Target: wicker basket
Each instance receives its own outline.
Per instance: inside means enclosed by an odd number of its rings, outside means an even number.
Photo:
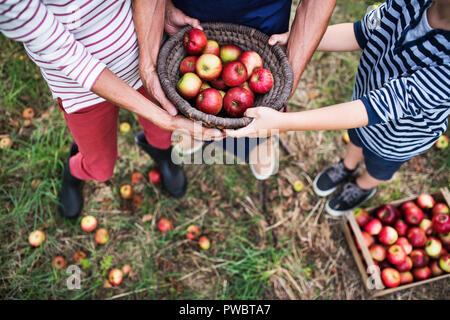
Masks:
[[[261,95],[255,94],[255,106],[266,106],[274,109],[279,110],[283,107],[290,95],[293,84],[293,72],[286,56],[282,49],[278,45],[272,46],[268,45],[269,36],[255,29],[249,27],[227,23],[203,23],[202,27],[208,39],[215,40],[221,45],[232,44],[239,46],[245,51],[256,51],[262,58],[264,62],[264,68],[268,69],[272,74],[274,78],[274,85],[268,93]],[[182,60],[187,55],[182,44],[184,33],[192,27],[189,26],[184,28],[168,39],[164,44],[160,51],[158,59],[158,74],[162,87],[168,98],[184,115],[193,120],[201,121],[206,127],[213,127],[221,129],[234,129],[243,127],[247,125],[251,122],[251,118],[246,117],[238,118],[231,118],[211,115],[200,111],[193,106],[179,94],[176,89],[177,83],[181,76],[179,72],[179,66]]]

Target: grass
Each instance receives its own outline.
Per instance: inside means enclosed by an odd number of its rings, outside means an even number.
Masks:
[[[139,171],[145,175],[154,164],[148,156],[139,151],[133,140],[133,134],[140,130],[135,117],[129,112],[120,111],[120,121],[129,121],[133,127],[129,134],[119,134],[119,157],[113,178],[105,183],[87,182],[85,186],[85,208],[82,215],[95,215],[101,226],[108,229],[111,240],[104,246],[96,245],[91,234],[84,233],[79,226],[80,220],[64,221],[57,212],[57,193],[71,138],[62,116],[37,68],[26,56],[23,47],[1,36],[0,41],[0,135],[7,134],[14,140],[11,148],[0,152],[0,297],[7,299],[232,299],[352,299],[369,297],[362,287],[358,272],[340,230],[339,221],[326,216],[323,209],[324,200],[315,196],[311,188],[311,180],[319,169],[343,155],[340,131],[295,133],[282,136],[293,155],[282,154],[280,173],[264,183],[268,200],[265,213],[259,201],[259,186],[246,165],[186,165],[185,170],[190,181],[187,196],[177,201],[146,181],[135,186],[135,191],[143,197],[142,205],[137,207],[131,203],[120,199],[118,190],[123,183],[130,183],[131,172]],[[350,100],[359,53],[316,53],[303,76],[298,90],[290,102],[290,110],[303,110]],[[423,192],[434,191],[449,185],[449,152],[433,149],[404,165],[392,181],[383,185],[367,206]],[[85,251],[87,258],[81,264],[81,290],[68,290],[66,283],[68,274],[53,269],[51,262],[56,255],[65,255],[69,265],[74,264],[72,257],[77,250]],[[332,18],[332,23],[355,20],[363,15],[370,1],[342,0]],[[448,281],[391,295],[386,298],[440,298],[448,296]],[[134,271],[120,286],[112,288],[104,287],[107,272],[114,267],[129,263]],[[196,243],[185,239],[185,228],[192,223],[196,223],[212,242],[210,251],[200,251]],[[48,238],[42,247],[34,249],[27,244],[28,233],[36,229],[44,229]],[[164,216],[172,220],[176,228],[163,236],[157,231],[156,222]],[[25,107],[34,107],[37,113],[30,126],[26,126],[20,114]],[[305,183],[305,189],[297,195],[290,184],[298,179]]]

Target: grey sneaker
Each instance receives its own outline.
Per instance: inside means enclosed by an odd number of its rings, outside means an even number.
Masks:
[[[327,167],[318,174],[314,180],[313,185],[314,190],[317,195],[323,197],[327,196],[336,190],[337,188],[344,180],[353,175],[356,174],[359,164],[354,170],[350,170],[346,168],[342,160],[336,164]]]
[[[328,201],[325,206],[326,210],[330,215],[335,216],[339,216],[355,209],[361,206],[361,204],[368,200],[375,194],[377,189],[376,187],[368,190],[361,189],[356,183],[350,182],[343,186],[342,191],[337,195]]]

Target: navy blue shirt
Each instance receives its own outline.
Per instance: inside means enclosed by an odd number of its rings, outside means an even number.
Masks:
[[[200,20],[202,22],[226,22],[239,24],[255,28],[269,35],[283,33],[289,31],[289,24],[292,0],[198,0],[173,0],[174,5],[187,15]]]

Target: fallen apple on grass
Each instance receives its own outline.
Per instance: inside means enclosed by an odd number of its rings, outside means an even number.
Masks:
[[[119,285],[123,280],[123,274],[122,270],[118,269],[111,269],[108,275],[108,279],[111,284],[114,285]]]
[[[160,219],[157,224],[159,230],[163,233],[169,232],[169,231],[173,229],[173,224],[171,221],[164,217],[160,218]]]
[[[210,247],[210,240],[205,236],[201,236],[198,241],[200,248],[204,250],[208,250]]]
[[[35,115],[35,110],[33,108],[29,107],[25,109],[24,109],[22,113],[22,117],[25,119],[32,119]]]
[[[131,181],[133,184],[137,184],[141,182],[142,180],[143,182],[144,177],[142,173],[138,172],[133,172],[135,173],[132,173],[131,177]]]
[[[87,256],[86,255],[82,250],[78,251],[74,254],[73,259],[75,263],[79,263],[82,259],[86,259]]]
[[[186,236],[189,240],[194,240],[200,233],[200,229],[195,225],[190,225],[187,227],[187,231]]]
[[[35,230],[30,233],[28,239],[29,244],[34,247],[39,247],[46,239],[46,235],[44,231],[40,230]]]
[[[435,146],[439,149],[445,149],[447,148],[449,144],[449,140],[447,136],[443,135],[441,135],[435,143]]]
[[[202,53],[205,48],[207,44],[207,38],[205,34],[202,30],[195,28],[193,28],[185,33],[183,40],[183,44],[184,48],[189,55],[198,55]]]
[[[149,172],[149,179],[151,183],[156,184],[160,184],[162,180],[162,177],[160,171],[157,169],[151,169]]]
[[[83,231],[89,232],[94,231],[97,226],[98,223],[96,218],[93,216],[86,216],[82,218],[81,223],[81,227]]]
[[[293,185],[293,188],[295,192],[300,192],[304,189],[304,185],[302,181],[298,180],[296,180]]]
[[[350,138],[348,132],[345,132],[342,136],[342,141],[346,144],[348,144],[350,142]]]
[[[54,258],[52,262],[53,266],[56,270],[60,270],[66,267],[66,259],[62,256],[58,256]]]
[[[109,235],[107,230],[104,228],[99,228],[96,233],[94,239],[97,244],[102,245],[107,243],[109,239]]]
[[[122,269],[123,275],[126,276],[130,273],[132,269],[130,265],[127,264],[123,266]]]
[[[133,195],[134,191],[132,186],[130,184],[126,184],[122,186],[121,186],[120,190],[120,194],[123,199],[131,199]]]
[[[128,133],[131,129],[131,125],[127,122],[122,122],[119,127],[120,132],[124,133]]]
[[[12,141],[9,136],[6,136],[0,139],[0,149],[6,149],[10,147],[12,143]]]

